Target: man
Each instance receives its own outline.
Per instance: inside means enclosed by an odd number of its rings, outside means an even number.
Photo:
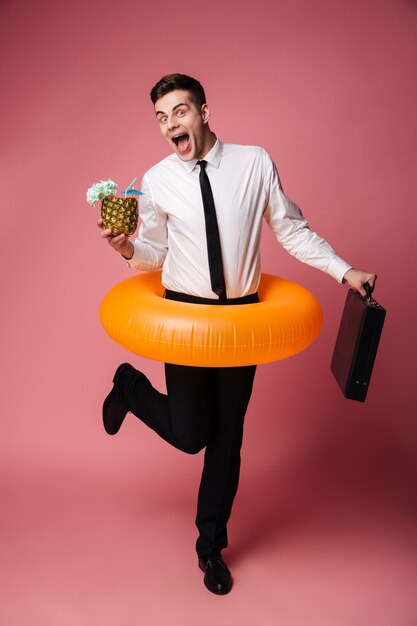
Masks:
[[[174,152],[148,171],[143,178],[140,204],[141,226],[134,244],[126,235],[112,236],[109,229],[100,233],[133,269],[152,271],[163,268],[162,278],[167,298],[193,303],[240,304],[258,302],[257,292],[260,276],[260,242],[262,218],[266,219],[278,240],[294,256],[320,269],[365,295],[364,284],[374,285],[377,276],[353,268],[337,256],[328,244],[310,229],[299,208],[284,195],[274,163],[263,148],[222,143],[209,128],[210,113],[203,88],[197,80],[181,74],[164,76],[150,92],[161,134]],[[165,365],[167,395],[159,393],[145,376],[128,364],[123,364],[116,370],[113,388],[102,405],[105,430],[110,434],[117,433],[128,411],[133,413],[172,445],[185,452],[196,453],[205,448],[204,465],[198,497],[196,523],[199,533],[196,545],[199,566],[204,572],[204,584],[215,594],[227,594],[232,586],[231,574],[220,554],[227,544],[227,524],[238,485],[244,417],[251,394],[256,366],[219,368],[208,368]]]

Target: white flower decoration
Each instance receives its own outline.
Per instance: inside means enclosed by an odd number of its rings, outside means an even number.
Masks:
[[[93,206],[96,201],[103,200],[106,196],[113,195],[117,195],[117,184],[111,179],[105,180],[107,181],[100,180],[100,182],[95,184],[87,190],[87,202]]]

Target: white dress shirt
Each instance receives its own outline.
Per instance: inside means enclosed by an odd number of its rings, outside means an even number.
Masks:
[[[352,267],[337,256],[329,244],[310,229],[298,206],[284,195],[276,167],[268,153],[261,147],[222,143],[219,138],[205,158],[207,162],[206,170],[212,188],[218,222],[225,279],[228,298],[240,297],[257,291],[261,273],[260,258],[261,218],[265,218],[277,239],[287,251],[300,260],[328,273],[341,283],[345,272]],[[127,263],[134,269],[152,271],[163,268],[162,283],[168,289],[207,298],[217,298],[211,288],[207,249],[204,212],[199,180],[200,167],[196,160],[183,161],[175,154],[171,154],[146,172],[142,182],[139,213],[142,221],[134,246],[134,255]]]

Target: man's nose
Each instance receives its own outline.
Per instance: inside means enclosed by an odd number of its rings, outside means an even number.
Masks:
[[[167,125],[169,130],[176,129],[174,128],[178,127],[178,123],[175,117],[169,117],[168,120]]]

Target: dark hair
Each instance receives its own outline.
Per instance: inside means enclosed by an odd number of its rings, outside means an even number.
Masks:
[[[184,74],[174,73],[162,77],[151,90],[150,95],[153,105],[160,98],[172,91],[178,89],[185,90],[190,93],[190,97],[196,106],[199,107],[206,103],[206,99],[204,89],[198,80]]]

